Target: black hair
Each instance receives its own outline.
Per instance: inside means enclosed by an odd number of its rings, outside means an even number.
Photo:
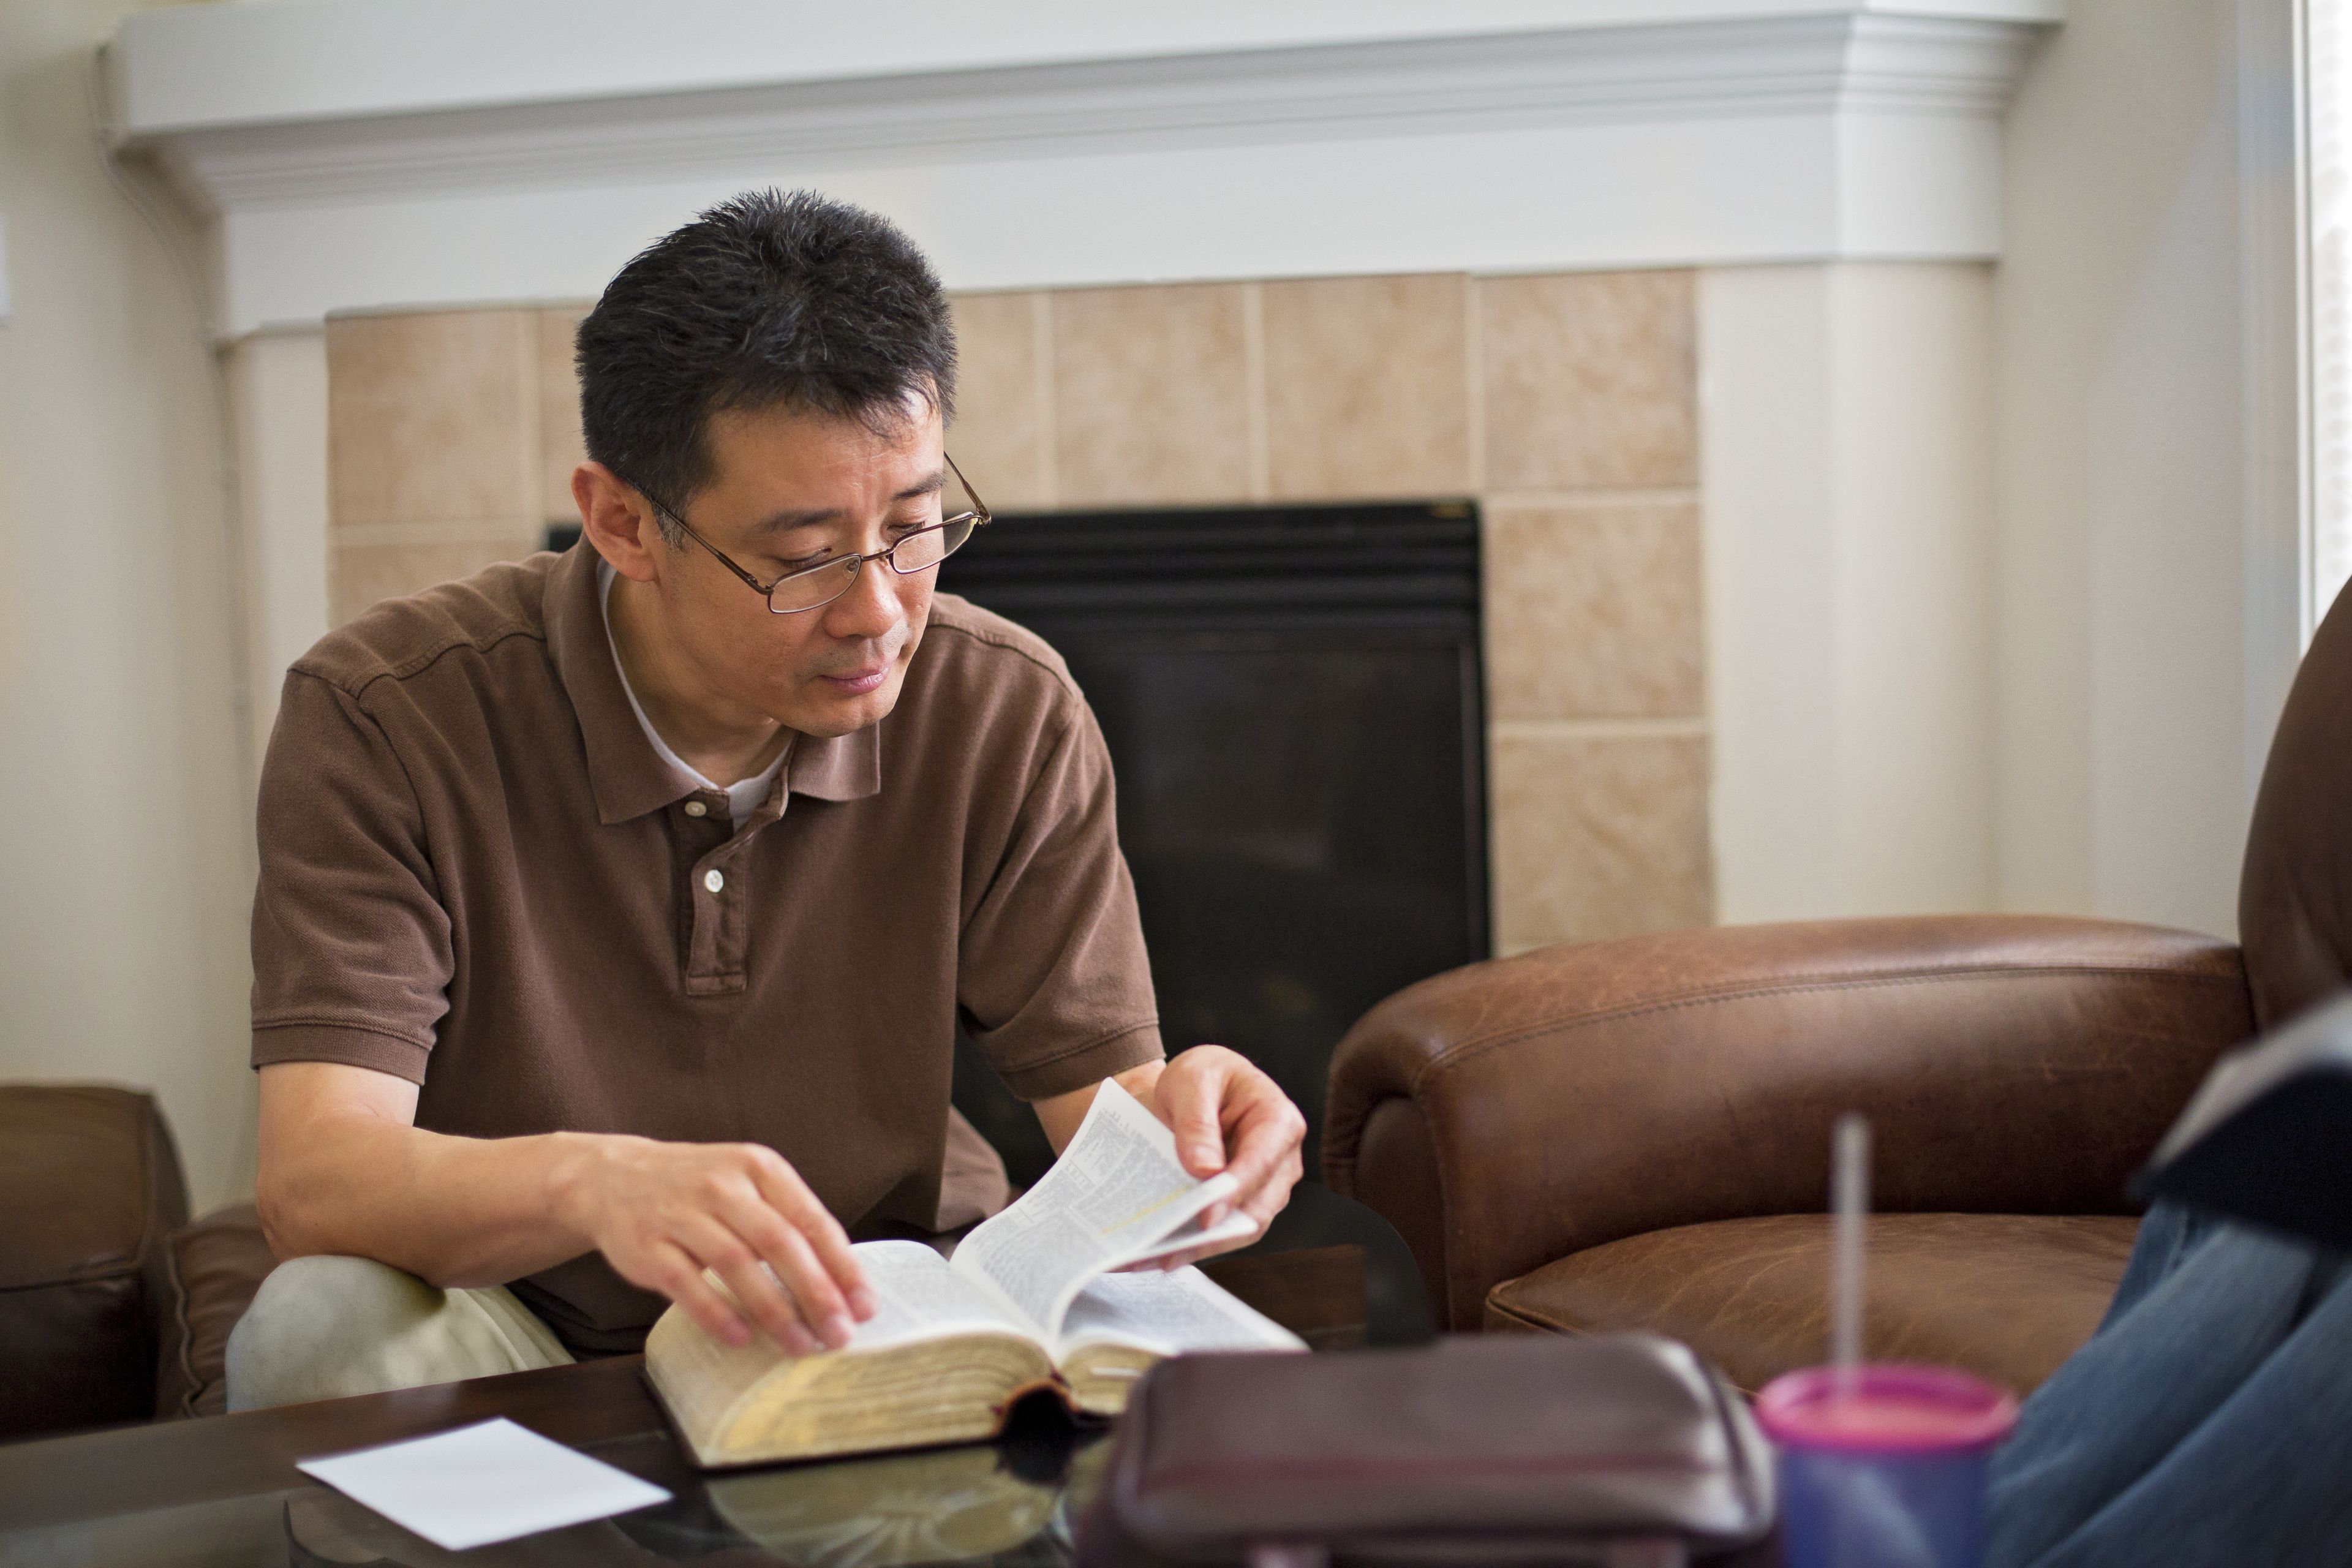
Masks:
[[[706,434],[709,417],[724,409],[786,407],[858,420],[880,433],[899,425],[911,395],[952,416],[957,353],[946,298],[927,259],[899,228],[877,215],[807,192],[750,192],[712,207],[639,253],[622,268],[579,326],[575,342],[586,453],[665,508],[681,508],[716,476]],[[666,515],[660,529],[675,547],[684,540]]]

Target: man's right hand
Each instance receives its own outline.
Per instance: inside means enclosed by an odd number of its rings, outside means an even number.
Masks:
[[[677,1143],[604,1134],[579,1140],[557,1190],[560,1222],[594,1246],[626,1280],[675,1300],[713,1336],[730,1344],[748,1344],[754,1325],[793,1355],[847,1344],[856,1321],[872,1317],[876,1303],[844,1229],[782,1157],[763,1144]],[[706,1268],[725,1283],[733,1304],[704,1277]]]
[[[762,1145],[674,1143],[621,1135],[568,1132],[499,1138],[457,1137],[415,1128],[418,1086],[390,1074],[339,1063],[295,1061],[261,1068],[257,1202],[269,1245],[279,1258],[329,1253],[373,1258],[444,1288],[504,1284],[596,1248],[629,1281],[668,1296],[723,1342],[747,1343],[754,1325],[794,1354],[848,1341],[852,1321],[871,1317],[875,1300],[842,1228],[782,1157]],[[739,1307],[704,1279],[706,1267],[726,1283]]]

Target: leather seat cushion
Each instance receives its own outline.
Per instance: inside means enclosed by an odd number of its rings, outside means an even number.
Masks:
[[[248,1204],[220,1209],[173,1233],[166,1245],[168,1298],[161,1317],[155,1415],[164,1419],[220,1414],[226,1410],[225,1364],[227,1339],[277,1261],[264,1237],[257,1211]]]
[[[2135,1217],[1943,1214],[1874,1215],[1869,1237],[1865,1353],[1869,1358],[1957,1365],[2024,1395],[2042,1382],[2095,1331],[2121,1277],[2138,1225]],[[1486,1298],[1486,1326],[1491,1331],[1590,1333],[1643,1330],[1685,1341],[1750,1394],[1784,1371],[1824,1362],[1828,1354],[1829,1220],[1807,1214],[1719,1221],[1661,1230],[1592,1247],[1496,1286]]]
[[[179,1159],[162,1113],[151,1095],[109,1086],[0,1085],[0,1339],[7,1374],[0,1379],[0,1438],[148,1417],[152,1413],[163,1240],[188,1217]]]

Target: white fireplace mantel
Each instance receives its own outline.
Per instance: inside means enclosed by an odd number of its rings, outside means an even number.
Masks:
[[[135,14],[108,51],[116,146],[157,159],[218,224],[216,327],[227,338],[356,309],[593,296],[625,258],[709,202],[752,184],[813,185],[887,212],[916,235],[956,289],[1444,269],[1478,272],[1863,258],[1986,258],[1999,252],[1999,117],[2037,35],[2061,19],[2063,0],[1204,0],[1173,7],[908,0],[886,8],[729,0],[284,0]]]
[[[114,145],[161,165],[214,219],[214,329],[229,342],[253,746],[267,738],[283,669],[328,626],[329,444],[325,317],[335,311],[591,299],[631,254],[713,201],[756,184],[813,185],[906,226],[958,290],[1422,271],[1505,273],[1668,266],[1699,268],[1707,734],[1718,916],[1733,921],[1986,907],[1992,896],[1991,278],[1980,262],[2000,253],[2002,111],[2037,38],[2061,21],[2061,0],[894,0],[887,6],[760,0],[263,0],[137,13],[108,50]]]

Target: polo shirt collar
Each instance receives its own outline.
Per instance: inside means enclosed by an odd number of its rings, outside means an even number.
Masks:
[[[550,576],[545,613],[551,657],[580,723],[592,789],[601,823],[611,825],[659,810],[698,792],[694,782],[658,756],[640,726],[621,679],[603,616],[596,573],[600,558],[584,536],[557,564]],[[880,786],[878,723],[835,738],[793,733],[783,779],[788,792],[831,801],[846,801],[877,794]]]
[[[880,787],[880,724],[877,722],[844,736],[822,738],[796,732],[785,776],[791,792],[829,801],[843,802],[877,795]]]

